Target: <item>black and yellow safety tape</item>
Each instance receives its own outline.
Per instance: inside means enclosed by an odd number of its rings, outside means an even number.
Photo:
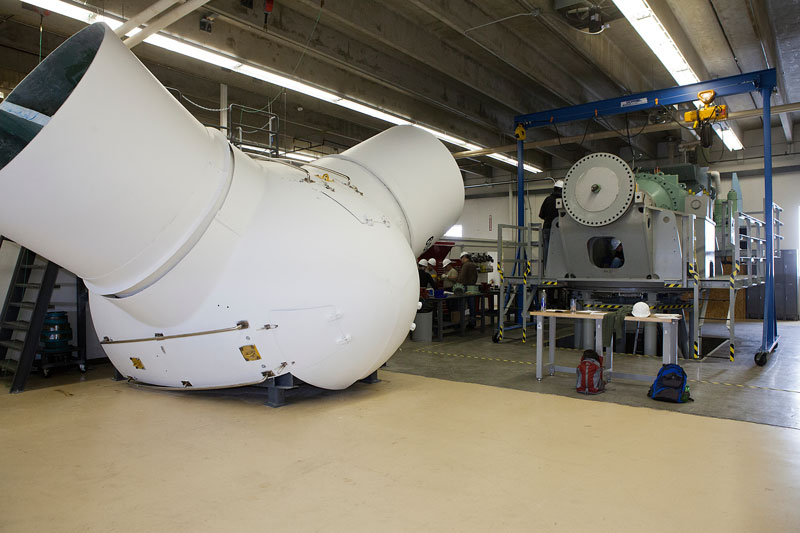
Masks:
[[[505,359],[474,355],[457,353],[443,352],[417,348],[413,350],[414,352],[431,354],[458,358],[479,360],[488,361],[509,363],[523,365],[535,365],[535,361],[521,361],[510,359]]]
[[[696,264],[691,264],[689,267],[689,273],[695,283],[695,284],[699,283],[699,274],[696,267]]]
[[[556,281],[545,281],[541,283],[544,285],[556,285],[559,283]]]
[[[502,269],[498,261],[498,272],[500,280],[501,284],[502,283],[504,278],[504,274]]]
[[[732,342],[729,346],[729,358],[731,362],[734,362],[735,352],[734,345]]]
[[[731,272],[729,280],[730,280],[730,289],[735,289],[735,283],[737,274],[738,275],[740,268],[739,263],[737,262]]]
[[[591,308],[612,309],[618,309],[622,308],[622,305],[614,304],[594,304],[588,303],[590,304],[584,304],[585,309],[586,308]]]
[[[782,392],[800,394],[800,391],[795,390],[761,386],[755,385],[733,383],[723,382],[704,380],[697,380],[689,379],[688,381],[695,383],[710,384],[714,385],[727,386],[741,388],[746,388],[758,390],[764,390]]]
[[[669,288],[677,288],[681,287],[682,284],[680,283],[666,283],[665,282],[664,287]]]
[[[693,355],[694,359],[699,359],[699,344],[698,342],[694,342],[693,345]]]
[[[535,361],[523,361],[475,355],[435,351],[416,348],[412,352],[425,353],[449,357],[467,359],[506,363],[531,366],[535,365]],[[739,388],[746,388],[756,390],[762,390],[800,394],[800,390],[783,389],[779,388],[754,385],[704,380],[687,379],[689,382],[694,383],[708,384],[720,386],[727,386]],[[654,357],[652,356],[642,356],[636,353],[636,356],[647,357]],[[630,354],[614,354],[617,355],[632,355]]]
[[[693,304],[666,304],[662,305],[657,305],[654,309],[666,310],[671,309],[684,309],[693,307]]]
[[[503,339],[503,335],[504,329],[502,323],[499,327],[498,333],[498,337],[499,341],[502,341]]]
[[[526,343],[527,335],[526,328],[522,327],[524,328],[521,328],[522,334],[522,342],[525,343]]]

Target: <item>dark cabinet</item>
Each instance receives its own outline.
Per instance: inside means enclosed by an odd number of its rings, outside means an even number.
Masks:
[[[780,258],[775,259],[775,294],[776,314],[777,320],[799,320],[798,309],[798,275],[797,250],[782,250]],[[746,289],[746,314],[747,318],[763,319],[764,297],[764,285]]]

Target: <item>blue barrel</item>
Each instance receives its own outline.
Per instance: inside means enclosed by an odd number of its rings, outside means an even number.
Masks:
[[[45,317],[40,339],[44,346],[45,350],[52,351],[63,350],[68,349],[69,343],[73,336],[67,313],[63,312],[48,312]]]

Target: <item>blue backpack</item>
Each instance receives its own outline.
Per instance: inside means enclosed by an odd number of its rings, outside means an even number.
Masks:
[[[690,396],[690,392],[685,371],[678,364],[665,364],[659,371],[655,380],[648,392],[648,396],[654,400],[677,403],[683,403],[694,400]]]

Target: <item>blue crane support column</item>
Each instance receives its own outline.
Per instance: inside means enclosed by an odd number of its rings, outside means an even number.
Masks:
[[[518,241],[519,245],[516,256],[519,275],[522,277],[526,267],[524,261],[530,259],[526,257],[526,249],[523,245],[523,238],[528,234],[522,229],[525,225],[524,188],[524,139],[517,140],[517,159],[518,163],[517,170],[517,224],[520,228],[518,231]],[[528,311],[522,308],[527,296],[525,292],[527,288],[525,284],[521,283],[517,295],[517,323],[522,325],[522,321],[523,312]]]
[[[763,103],[764,168],[764,187],[765,195],[764,202],[766,233],[766,273],[764,307],[764,319],[761,352],[767,354],[772,351],[777,340],[777,327],[774,288],[774,233],[773,210],[772,163],[770,100],[774,86],[770,85],[760,87]]]

